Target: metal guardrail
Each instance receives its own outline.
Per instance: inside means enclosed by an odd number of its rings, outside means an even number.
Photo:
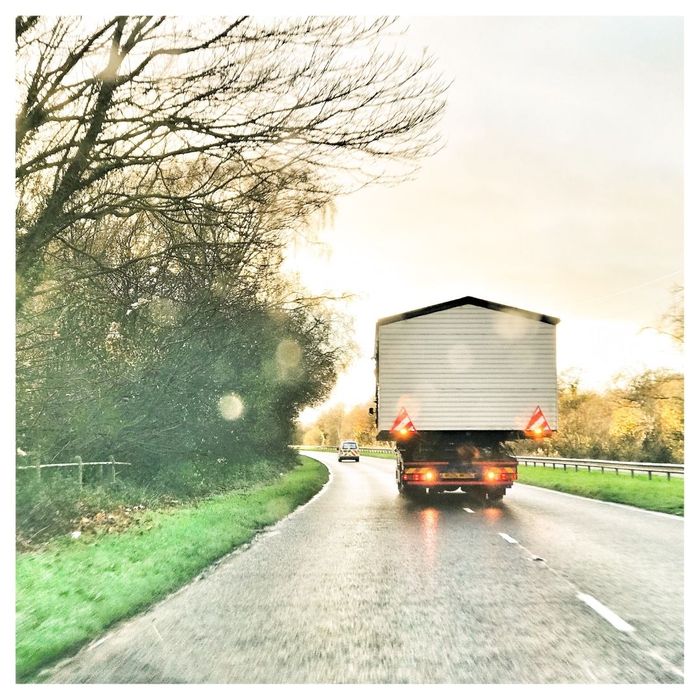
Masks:
[[[379,447],[375,448],[359,448],[360,453],[371,455],[372,453],[379,454],[395,454],[396,450],[392,448],[384,448]]]
[[[605,473],[606,469],[619,475],[620,471],[628,471],[632,477],[637,473],[646,473],[651,481],[652,474],[665,474],[668,481],[673,476],[684,477],[684,465],[671,463],[629,462],[589,459],[578,459],[558,457],[549,457],[528,455],[524,456],[515,456],[520,466],[552,466],[553,469],[562,468],[566,471],[570,466],[576,471],[583,467],[590,473],[593,469]],[[373,454],[392,454],[396,451],[392,448],[364,448],[359,448],[360,453],[369,456]],[[296,448],[311,449],[334,452],[336,448],[327,446],[291,446]]]
[[[582,468],[586,468],[589,473],[593,470],[597,470],[604,474],[606,469],[617,474],[621,471],[628,471],[633,478],[636,472],[647,474],[650,481],[653,474],[665,474],[670,481],[672,475],[679,477],[684,477],[684,465],[671,463],[627,462],[604,460],[535,456],[516,456],[520,466],[552,466],[553,469],[562,468],[566,471],[568,467],[573,467],[575,472]]]
[[[109,461],[99,462],[83,462],[79,456],[76,456],[76,462],[70,463],[55,463],[17,466],[16,470],[36,470],[37,479],[41,481],[41,470],[47,468],[78,467],[78,481],[81,489],[83,486],[83,467],[100,466],[100,481],[104,481],[104,466],[110,466],[110,483],[115,483],[116,479],[116,466],[131,466],[131,463],[115,461],[112,456]]]
[[[395,448],[371,447],[360,447],[359,452],[368,456],[372,454],[395,454]],[[337,448],[334,446],[319,446],[297,445],[290,445],[289,447],[293,449],[315,450],[329,452],[336,452]]]

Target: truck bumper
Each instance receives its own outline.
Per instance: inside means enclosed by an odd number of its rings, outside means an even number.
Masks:
[[[431,481],[410,479],[404,474],[401,478],[402,482],[407,485],[428,488],[438,488],[442,486],[467,488],[477,486],[481,487],[500,488],[510,488],[514,483],[514,481],[506,481],[500,480],[496,481],[472,480],[435,480]]]

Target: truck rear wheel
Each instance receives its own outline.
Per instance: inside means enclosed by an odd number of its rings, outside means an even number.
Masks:
[[[398,480],[397,484],[398,490],[400,495],[407,497],[415,497],[418,492],[417,488],[413,486],[409,486]]]
[[[495,502],[502,501],[505,494],[505,489],[494,489],[487,492],[489,502]]]

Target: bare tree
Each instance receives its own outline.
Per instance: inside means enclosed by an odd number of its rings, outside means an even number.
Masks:
[[[684,287],[680,285],[676,285],[671,289],[672,301],[668,309],[661,318],[657,329],[658,331],[671,337],[677,344],[682,346],[684,342]]]
[[[302,406],[319,401],[329,390],[349,350],[336,313],[279,273],[287,241],[338,194],[371,181],[401,177],[436,146],[435,125],[443,107],[443,86],[425,55],[411,62],[394,49],[393,22],[333,18],[256,22],[249,18],[197,20],[160,17],[115,17],[105,21],[70,18],[19,17],[16,21],[19,97],[16,138],[18,315],[18,443],[51,449],[53,454],[114,448],[152,461],[171,453],[194,454],[205,443],[228,442],[227,434],[213,435],[211,396],[230,383],[251,395],[245,439],[250,446],[290,442],[285,432]],[[297,373],[276,374],[277,344],[285,339],[302,349]]]
[[[378,178],[406,174],[406,166],[436,147],[435,125],[444,105],[444,88],[426,55],[413,62],[394,48],[393,21],[383,19],[365,22],[350,18],[316,18],[259,22],[247,17],[226,20],[120,16],[101,22],[78,18],[18,18],[16,22],[18,79],[21,105],[16,119],[17,266],[20,299],[35,290],[46,254],[66,246],[85,251],[79,237],[89,223],[112,221],[119,227],[134,226],[146,213],[149,222],[175,220],[200,212],[221,222],[244,218],[250,202],[269,201],[273,189],[275,204],[288,208],[294,200],[298,216],[327,203],[332,196]],[[387,161],[404,166],[387,171]]]

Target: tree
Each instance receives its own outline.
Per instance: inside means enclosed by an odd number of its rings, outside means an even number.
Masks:
[[[325,446],[337,446],[341,440],[345,437],[342,433],[342,423],[345,412],[345,407],[340,403],[325,410],[315,422],[314,427],[318,428],[321,439],[320,445]]]
[[[516,443],[516,453],[526,454],[536,452],[575,458],[610,459],[624,461],[673,462],[682,463],[684,458],[683,376],[670,371],[655,370],[631,376],[602,392],[582,391],[576,378],[562,377],[559,382],[559,418],[558,431],[553,437],[540,441],[527,440]]]
[[[365,404],[358,405],[351,408],[345,413],[341,426],[343,436],[356,440],[362,445],[367,445],[375,443],[376,429],[373,416],[369,416],[368,409],[372,402],[368,400]]]
[[[116,17],[106,20],[24,17],[16,18],[19,107],[16,124],[18,335],[18,445],[40,448],[52,457],[116,452],[141,463],[202,457],[228,459],[244,451],[266,453],[291,441],[291,426],[300,409],[325,397],[347,357],[337,315],[324,298],[312,297],[282,275],[280,268],[289,239],[306,231],[311,214],[329,205],[334,196],[368,182],[402,176],[437,144],[434,127],[443,108],[442,86],[425,55],[414,62],[379,44],[391,39],[392,21],[331,18],[258,22],[246,17],[224,21],[158,17]],[[217,400],[230,394],[240,396],[247,408],[233,425],[221,417]]]
[[[117,317],[107,277],[81,282],[84,296],[72,287],[64,300],[65,288],[44,296],[44,302],[59,298],[45,313],[48,339],[23,338],[25,345],[18,357],[17,429],[19,446],[26,450],[41,447],[46,460],[80,455],[101,458],[111,453],[145,466],[187,459],[234,459],[258,454],[270,457],[291,442],[293,423],[302,408],[323,398],[332,386],[344,359],[344,345],[338,339],[332,314],[323,305],[313,304],[286,310],[272,308],[251,298],[246,304],[194,282],[192,289],[178,288],[179,297],[143,297],[141,303]],[[241,403],[241,415],[232,418],[223,412],[219,402],[231,396]]]
[[[657,330],[662,333],[668,335],[678,344],[682,346],[684,342],[684,289],[681,285],[676,285],[671,289],[672,300],[668,309],[661,318],[658,325]]]
[[[311,445],[335,446],[343,439],[355,439],[361,446],[375,444],[376,430],[374,419],[367,410],[372,403],[369,399],[367,402],[346,409],[344,405],[338,404],[327,409],[319,415],[312,425],[307,426],[303,434],[304,444]]]
[[[619,394],[618,401],[628,410],[642,416],[640,422],[644,428],[640,433],[638,442],[647,461],[668,462],[684,462],[684,377],[680,374],[664,370],[649,370],[633,377]]]
[[[274,192],[277,211],[292,208],[297,224],[337,194],[386,175],[386,161],[410,164],[436,146],[433,128],[444,107],[443,88],[426,55],[412,62],[398,52],[381,50],[378,42],[389,35],[393,22],[383,19],[367,22],[349,18],[314,18],[260,23],[246,16],[226,21],[124,16],[101,21],[71,18],[18,18],[16,24],[20,106],[16,121],[17,179],[17,266],[20,303],[40,284],[45,260],[65,246],[109,267],[109,262],[95,257],[74,234],[97,223],[110,229],[186,221],[189,212],[204,213],[221,224],[245,217],[249,207]]]

